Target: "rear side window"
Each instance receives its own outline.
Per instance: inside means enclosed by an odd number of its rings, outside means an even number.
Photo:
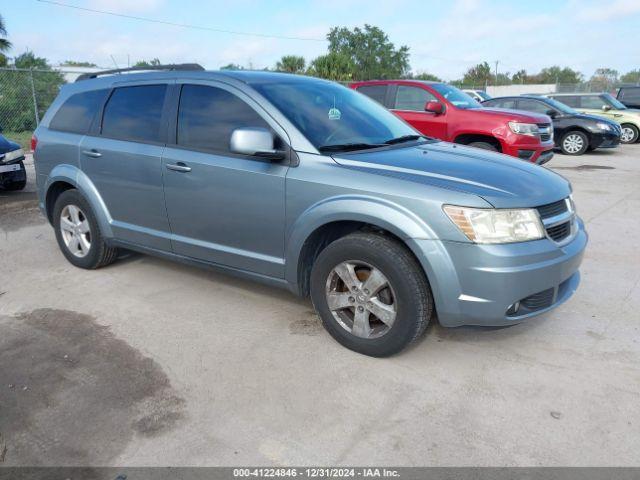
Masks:
[[[426,103],[430,101],[437,101],[437,98],[429,92],[421,88],[408,86],[400,85],[397,90],[395,104],[395,109],[400,110],[408,110],[425,112]]]
[[[551,97],[554,98],[554,99],[571,107],[578,108],[580,108],[580,97],[578,96],[559,96],[557,97]]]
[[[200,149],[229,152],[230,138],[234,129],[246,127],[260,127],[270,129],[269,125],[257,112],[241,99],[227,91],[219,88],[201,85],[191,85],[187,84],[182,87],[179,106],[177,130],[177,141],[178,145],[196,149]]]
[[[553,110],[551,107],[543,102],[534,100],[526,99],[520,99],[518,102],[517,108],[523,110],[537,113],[546,114],[551,110]]]
[[[619,100],[636,103],[640,103],[640,87],[636,88],[622,88],[618,97]]]
[[[74,94],[67,99],[55,114],[50,123],[49,128],[53,130],[64,131],[73,133],[86,134],[90,127],[96,113],[99,109],[106,98],[109,90],[104,89],[102,90],[95,90]]]
[[[581,107],[588,109],[601,109],[607,103],[603,99],[598,96],[585,96],[581,98]]]
[[[511,109],[515,109],[515,100],[511,99],[506,99],[502,100],[491,100],[483,102],[482,105],[485,106],[499,108]]]
[[[147,142],[161,142],[161,115],[166,92],[166,85],[143,85],[145,86],[121,87],[115,89],[105,107],[102,124],[102,135],[111,138]]]
[[[385,99],[387,91],[387,85],[366,85],[357,88],[357,91],[366,95],[372,99],[385,106]]]

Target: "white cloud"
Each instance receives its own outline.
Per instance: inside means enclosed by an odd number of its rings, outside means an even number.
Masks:
[[[604,3],[598,2],[597,4],[585,8],[582,2],[576,4],[577,8],[576,9],[578,19],[588,21],[605,21],[631,15],[640,13],[640,1],[636,0],[616,0],[609,3]]]
[[[164,0],[91,0],[86,8],[89,8],[117,13],[127,14],[134,13],[147,13],[157,9],[164,4]]]

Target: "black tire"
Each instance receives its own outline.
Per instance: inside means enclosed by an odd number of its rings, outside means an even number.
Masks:
[[[560,142],[560,148],[563,154],[574,156],[583,155],[589,149],[589,140],[585,132],[577,131],[570,131],[564,134]],[[574,140],[571,143],[570,140]]]
[[[321,319],[326,330],[342,345],[357,352],[374,357],[384,357],[392,355],[400,351],[416,340],[425,331],[434,309],[431,291],[423,269],[408,249],[398,241],[379,234],[367,233],[353,233],[332,242],[319,254],[312,268],[310,289],[313,304]],[[377,338],[362,338],[353,334],[338,322],[329,308],[326,292],[327,285],[335,267],[342,263],[350,261],[363,262],[379,270],[388,280],[393,292],[396,312],[394,322],[383,335]]]
[[[53,224],[57,241],[62,252],[70,263],[80,268],[89,269],[97,269],[113,263],[117,259],[118,250],[107,245],[100,231],[98,223],[94,213],[90,205],[78,190],[70,189],[62,193],[56,201],[53,210]],[[69,248],[65,243],[60,225],[62,211],[68,206],[75,206],[79,207],[89,225],[90,237],[90,247],[87,254],[83,257],[79,257],[73,254]]]
[[[483,142],[479,141],[477,142],[472,142],[468,144],[468,146],[481,149],[497,152],[499,151],[497,147],[493,144],[487,142]]]
[[[640,131],[636,125],[624,123],[621,126],[623,130],[627,129],[631,131],[632,132],[632,136],[627,139],[626,141],[621,139],[621,143],[626,144],[632,144],[637,142],[640,138]]]

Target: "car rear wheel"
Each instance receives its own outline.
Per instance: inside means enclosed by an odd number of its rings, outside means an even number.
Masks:
[[[564,135],[561,141],[560,147],[563,153],[567,155],[581,155],[585,153],[589,147],[589,143],[587,135],[582,132],[578,131],[570,131]]]
[[[621,143],[627,144],[631,144],[637,142],[640,136],[640,130],[635,125],[629,124],[622,124],[621,127],[622,131],[621,132]]]
[[[357,352],[376,357],[384,357],[397,353],[418,338],[425,330],[433,311],[433,301],[427,280],[418,262],[403,244],[384,235],[369,233],[354,233],[334,241],[323,250],[314,263],[311,275],[311,298],[326,330],[342,345]]]
[[[490,143],[486,142],[472,142],[467,145],[473,147],[492,151],[497,152],[498,148],[494,145]]]
[[[117,257],[117,249],[108,246],[100,231],[97,220],[89,204],[77,190],[71,189],[62,193],[55,202],[53,213],[53,220],[56,237],[61,250],[69,262],[78,267],[86,269],[96,269],[112,263]]]

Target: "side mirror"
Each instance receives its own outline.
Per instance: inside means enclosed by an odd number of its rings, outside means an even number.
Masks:
[[[444,112],[444,108],[443,104],[437,101],[430,101],[426,103],[425,107],[425,111],[433,113],[437,115],[441,114]]]
[[[606,112],[607,111],[611,110],[611,106],[607,105],[603,105],[602,108],[602,110]]]
[[[557,111],[550,109],[551,110],[547,110],[546,114],[551,118],[556,118],[557,114]]]
[[[285,151],[275,150],[275,138],[272,132],[264,128],[256,127],[236,128],[232,133],[230,140],[230,151],[234,153],[259,157],[266,158],[273,160],[282,160],[285,156]]]

